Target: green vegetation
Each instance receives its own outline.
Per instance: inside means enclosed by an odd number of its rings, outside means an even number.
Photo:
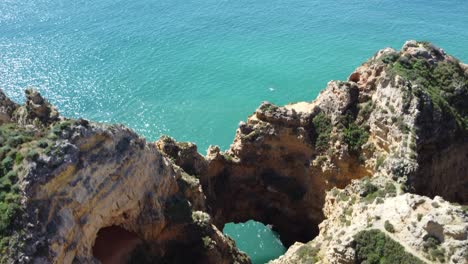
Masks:
[[[15,124],[4,124],[0,126],[0,263],[7,263],[8,257],[12,250],[17,250],[21,246],[14,232],[19,230],[19,222],[23,209],[21,203],[21,191],[18,180],[20,175],[24,172],[23,164],[25,160],[32,161],[36,161],[42,152],[46,153],[54,150],[45,135],[49,136],[54,133],[61,134],[61,129],[68,129],[73,122],[68,121],[56,123],[50,130],[34,130],[19,126]]]
[[[379,58],[383,63],[388,64],[395,62],[399,57],[399,54],[397,53],[392,53],[394,52],[387,54],[386,54],[382,56]]]
[[[369,102],[364,104],[361,108],[359,114],[360,115],[365,119],[368,119],[375,106],[372,101]]]
[[[376,170],[380,168],[383,164],[386,159],[386,156],[384,155],[380,155],[382,156],[379,156],[376,160],[375,168]]]
[[[272,104],[263,104],[260,106],[260,110],[264,112],[273,112],[277,110],[278,110],[279,107]]]
[[[299,263],[303,263],[312,264],[317,262],[321,259],[318,256],[319,249],[311,246],[307,244],[306,244],[302,246],[297,250],[297,255],[299,258],[301,262]]]
[[[419,214],[418,212],[417,217],[418,222],[421,221],[421,220],[423,216],[420,212]]]
[[[351,198],[343,191],[339,193],[336,199],[338,202],[343,201],[347,201]]]
[[[391,233],[394,233],[395,231],[394,227],[387,219],[384,224],[384,226],[385,230]]]
[[[417,88],[413,89],[413,93],[417,96],[425,94],[430,98],[434,107],[437,112],[441,113],[442,120],[448,117],[453,117],[457,122],[458,127],[466,130],[468,127],[468,79],[463,70],[455,60],[451,61],[444,61],[433,64],[429,63],[427,59],[418,57],[400,56],[396,61],[391,64],[391,71],[396,74],[412,82],[413,85],[417,85]],[[409,100],[409,96],[404,96]]]
[[[352,122],[349,126],[344,129],[344,141],[349,147],[350,152],[355,153],[356,153],[361,150],[362,145],[366,143],[368,139],[369,135],[367,131],[356,124]]]
[[[364,180],[361,186],[361,196],[363,196],[363,201],[367,203],[372,203],[378,198],[385,198],[387,194],[388,195],[391,196],[395,196],[397,192],[394,184],[390,182],[386,183],[387,184],[383,187],[385,188],[380,188],[377,186],[373,184],[372,184],[368,179]]]
[[[396,241],[392,239],[379,230],[364,230],[354,236],[354,247],[356,254],[356,263],[377,264],[391,264],[395,263],[408,264],[422,264],[425,263],[413,255],[405,251],[404,247]]]
[[[445,262],[445,249],[440,247],[441,241],[440,243],[439,239],[433,236],[428,236],[424,238],[423,250],[428,254],[431,260],[437,260],[441,262]]]
[[[20,150],[22,144],[23,144],[33,139],[33,133],[12,124],[8,124],[0,126],[0,210],[0,257],[0,263],[6,262],[7,249],[10,248],[14,242],[10,240],[15,223],[16,220],[22,211],[20,201],[20,189],[17,183],[18,181],[18,175],[17,171],[24,158],[24,157]]]
[[[331,120],[322,112],[321,112],[313,118],[312,122],[315,130],[315,145],[316,149],[322,151],[326,149],[329,143],[332,129]]]

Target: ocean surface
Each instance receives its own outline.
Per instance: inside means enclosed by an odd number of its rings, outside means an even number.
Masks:
[[[334,1],[318,0],[205,0],[201,1],[185,0],[106,0],[94,1],[72,0],[0,0],[0,87],[18,102],[23,101],[23,89],[29,86],[37,87],[66,116],[87,118],[95,121],[126,124],[149,140],[155,140],[162,134],[168,134],[181,141],[194,141],[203,154],[211,143],[226,149],[232,141],[239,121],[244,120],[265,100],[280,104],[296,101],[313,100],[330,79],[345,79],[355,68],[380,49],[389,46],[399,49],[407,39],[429,40],[464,61],[468,63],[468,0],[462,0],[338,0]],[[249,222],[243,225],[227,226],[225,231],[237,240],[240,247],[251,255],[255,263],[261,263],[282,253],[284,249],[268,228],[257,223]]]

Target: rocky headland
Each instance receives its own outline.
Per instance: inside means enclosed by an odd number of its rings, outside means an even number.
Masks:
[[[468,263],[468,66],[428,42],[407,41],[400,51],[389,48],[381,50],[352,73],[346,81],[331,81],[314,101],[277,106],[265,101],[246,121],[239,124],[233,144],[226,152],[213,145],[204,157],[193,143],[176,141],[165,135],[155,142],[148,142],[123,125],[105,125],[82,119],[74,120],[60,116],[56,108],[33,89],[26,90],[26,102],[21,106],[0,93],[0,263],[250,263],[249,258],[235,246],[234,241],[220,232],[226,223],[253,220],[272,225],[289,251],[271,263]]]

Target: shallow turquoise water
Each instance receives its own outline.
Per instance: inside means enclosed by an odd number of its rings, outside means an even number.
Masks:
[[[277,233],[271,230],[271,227],[263,225],[264,224],[251,220],[247,222],[238,224],[226,224],[223,232],[233,238],[236,242],[237,247],[247,253],[252,259],[253,264],[262,264],[267,262],[284,253],[286,249],[282,244]]]
[[[464,0],[405,1],[401,0],[338,0],[334,1],[316,0],[220,0],[186,1],[162,0],[102,0],[98,1],[70,0],[0,0],[0,85],[8,95],[19,101],[23,100],[22,90],[27,86],[35,86],[55,104],[65,116],[82,117],[98,121],[124,123],[153,141],[163,134],[169,134],[179,140],[195,141],[203,153],[210,143],[220,145],[224,150],[231,143],[238,122],[247,118],[263,100],[267,100],[280,104],[302,100],[312,100],[330,79],[345,79],[351,71],[379,49],[388,46],[399,48],[408,39],[430,40],[464,61],[468,61],[468,2]]]

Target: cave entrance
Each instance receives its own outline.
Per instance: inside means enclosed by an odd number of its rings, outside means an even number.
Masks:
[[[279,236],[270,226],[251,220],[244,223],[226,223],[222,232],[234,239],[238,248],[248,254],[251,259],[253,264],[263,264],[269,261],[277,258],[281,255],[285,253],[286,249],[283,245],[279,238]]]
[[[136,234],[118,226],[111,226],[100,229],[97,235],[93,249],[93,256],[99,260],[103,264],[126,264],[131,253],[142,241]]]

